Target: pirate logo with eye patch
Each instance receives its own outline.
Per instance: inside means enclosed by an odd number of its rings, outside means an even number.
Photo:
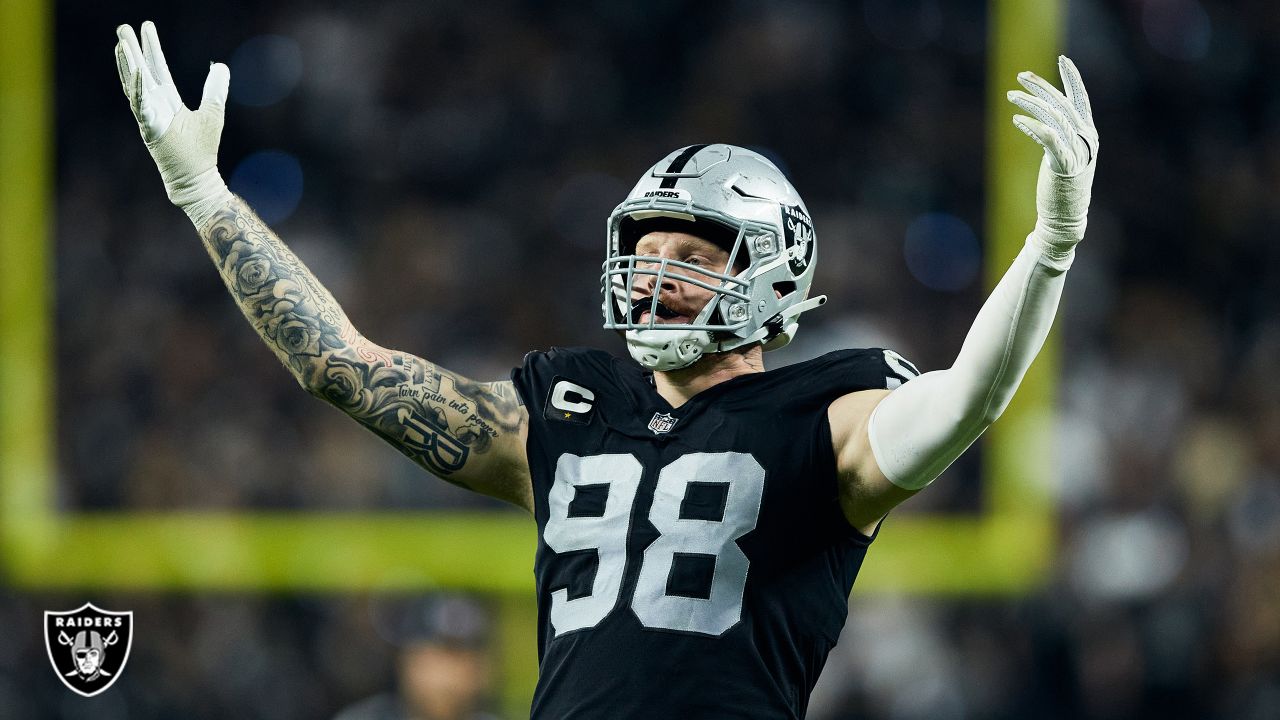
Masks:
[[[84,697],[91,697],[103,692],[117,680],[127,661],[131,647],[133,622],[133,611],[118,612],[103,610],[89,603],[75,610],[59,612],[49,611],[44,612],[45,640],[49,658],[57,675],[68,688]]]

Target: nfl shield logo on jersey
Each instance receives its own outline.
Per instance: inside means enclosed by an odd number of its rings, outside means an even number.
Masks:
[[[92,697],[106,690],[117,680],[127,661],[131,647],[133,622],[132,611],[120,612],[106,611],[87,603],[76,610],[60,612],[46,611],[44,615],[45,640],[49,658],[57,675],[68,688],[84,697]]]
[[[677,422],[677,418],[668,413],[655,413],[647,426],[649,430],[656,434],[663,434],[669,432]]]

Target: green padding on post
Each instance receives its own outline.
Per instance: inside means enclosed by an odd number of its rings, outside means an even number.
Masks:
[[[1035,222],[1035,187],[1042,149],[1013,126],[1011,119],[1017,108],[1007,101],[1006,91],[1020,88],[1015,77],[1023,70],[1031,70],[1057,83],[1056,59],[1060,42],[1062,6],[1058,1],[1022,2],[1015,0],[993,0],[990,6],[986,122],[987,145],[985,286],[993,289],[1019,251]],[[1060,350],[1057,334],[1051,334],[1004,414],[985,436],[985,487],[989,509],[998,514],[1038,518],[1052,515],[1051,497],[1047,491],[1054,479],[1053,472],[1059,467],[1052,429]],[[1052,544],[1042,550],[1053,552]]]
[[[987,515],[980,518],[973,517],[907,516],[887,519],[883,536],[873,544],[855,585],[855,594],[864,595],[882,593],[905,594],[986,595],[1024,594],[1041,582],[1050,565],[1054,528],[1050,517],[1000,516]]]
[[[45,3],[32,0],[3,0],[0,4],[0,26],[6,33],[0,45],[0,544],[5,546],[47,536],[53,510],[50,347],[52,312],[49,260],[49,210],[52,134],[50,104],[50,13]]]
[[[517,512],[505,513],[440,512],[415,514],[77,514],[61,525],[55,542],[12,559],[13,581],[20,586],[104,588],[148,590],[392,590],[455,587],[486,591],[514,592],[531,590],[535,530],[532,518]]]

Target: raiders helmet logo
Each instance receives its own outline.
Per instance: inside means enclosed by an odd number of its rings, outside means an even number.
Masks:
[[[799,205],[794,206],[784,206],[783,210],[784,224],[784,244],[789,260],[789,265],[794,275],[798,276],[804,273],[808,268],[813,256],[814,244],[814,234],[812,222],[807,214]]]
[[[120,612],[106,611],[87,603],[76,610],[60,612],[46,611],[43,616],[47,652],[55,673],[69,689],[85,697],[98,695],[115,683],[127,662],[131,647],[133,623],[133,611]]]

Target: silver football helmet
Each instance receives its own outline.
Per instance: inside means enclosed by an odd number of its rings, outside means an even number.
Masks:
[[[812,222],[800,195],[775,165],[757,152],[726,144],[693,145],[673,152],[651,168],[608,218],[608,253],[602,273],[604,328],[624,331],[630,355],[646,369],[664,371],[688,367],[704,354],[725,351],[757,342],[769,351],[786,345],[797,332],[799,314],[825,303],[826,296],[807,298],[814,274],[816,245]],[[638,240],[649,231],[678,229],[719,244],[730,254],[727,265],[717,271],[676,260],[634,255]],[[636,277],[653,276],[653,287],[660,288],[664,279],[683,281],[716,293],[689,324],[660,324],[658,293],[634,303],[631,297]],[[648,321],[638,320],[648,310]]]

